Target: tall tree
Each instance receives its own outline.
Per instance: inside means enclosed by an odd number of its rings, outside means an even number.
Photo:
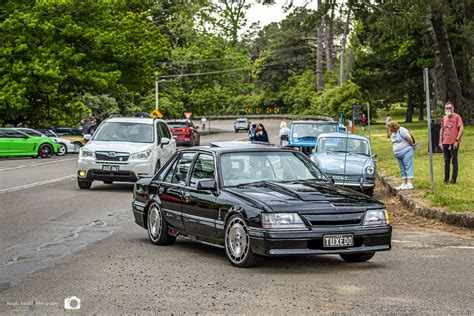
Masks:
[[[328,0],[328,5],[330,9],[330,15],[325,19],[326,23],[325,24],[326,28],[325,33],[325,45],[326,67],[328,72],[332,71],[334,67],[334,61],[333,63],[334,55],[334,44],[333,46],[334,38],[334,22],[335,14],[336,0]]]
[[[345,82],[344,73],[344,64],[346,56],[346,47],[347,39],[349,32],[349,27],[351,14],[351,10],[352,10],[350,5],[348,5],[348,9],[346,19],[344,25],[344,31],[341,43],[340,65],[339,80],[339,85],[341,85]]]
[[[324,46],[323,25],[323,21],[324,20],[320,19],[319,24],[317,28],[317,39],[316,62],[316,91],[322,91],[324,88],[324,80],[323,57],[324,51],[323,44]],[[323,8],[322,7],[322,1],[318,0],[318,11],[321,12]]]

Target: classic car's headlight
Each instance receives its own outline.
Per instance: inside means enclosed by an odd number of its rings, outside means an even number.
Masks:
[[[370,165],[366,167],[366,173],[369,175],[373,175],[375,172],[375,167],[371,165]]]
[[[300,216],[296,213],[262,213],[262,227],[270,229],[288,229],[303,228],[307,228]]]
[[[93,157],[94,154],[93,151],[88,150],[83,147],[81,147],[80,150],[80,156],[83,157]]]
[[[149,150],[144,151],[132,154],[130,158],[133,159],[145,160],[149,158],[151,156],[151,152],[152,152],[149,148]]]
[[[387,211],[383,209],[379,209],[381,210],[368,210],[365,215],[363,225],[368,225],[366,226],[373,225],[383,225],[387,224],[388,225],[390,223],[389,216]]]

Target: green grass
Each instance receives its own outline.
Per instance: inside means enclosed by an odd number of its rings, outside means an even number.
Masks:
[[[456,185],[446,185],[443,183],[444,177],[444,165],[443,154],[434,154],[433,159],[435,186],[435,190],[431,192],[429,159],[428,148],[428,130],[426,121],[407,124],[404,123],[404,109],[398,108],[390,112],[393,118],[412,133],[416,140],[421,146],[415,153],[415,187],[422,190],[425,197],[431,205],[435,206],[444,207],[454,211],[474,212],[474,126],[466,126],[463,135],[459,153],[459,173]],[[386,112],[381,112],[379,122],[371,126],[371,134],[372,148],[373,152],[377,154],[377,160],[378,168],[386,175],[395,176],[400,177],[398,165],[393,155],[391,140],[386,137],[384,122]],[[367,135],[367,131],[362,131],[359,126],[356,129],[356,133]]]

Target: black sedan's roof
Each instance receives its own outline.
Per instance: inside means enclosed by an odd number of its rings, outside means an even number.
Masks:
[[[270,144],[254,142],[248,142],[230,141],[228,142],[214,142],[207,146],[201,146],[180,150],[182,151],[186,151],[201,150],[213,152],[217,153],[234,152],[238,152],[243,151],[241,152],[252,151],[287,151],[293,149],[278,147]]]

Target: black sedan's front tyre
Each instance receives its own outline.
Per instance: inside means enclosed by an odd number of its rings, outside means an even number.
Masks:
[[[169,235],[168,230],[168,225],[164,219],[162,211],[158,204],[153,202],[148,208],[147,217],[147,230],[149,238],[152,243],[156,245],[169,245],[173,244],[177,237]]]
[[[346,262],[352,262],[350,263],[357,262],[365,262],[371,259],[375,254],[375,252],[366,252],[366,253],[346,254],[340,254],[341,258]]]
[[[238,215],[233,215],[226,224],[225,233],[225,251],[227,257],[233,266],[241,268],[244,268],[256,266],[263,262],[263,257],[253,253],[250,244],[250,239],[247,226],[242,216]]]

